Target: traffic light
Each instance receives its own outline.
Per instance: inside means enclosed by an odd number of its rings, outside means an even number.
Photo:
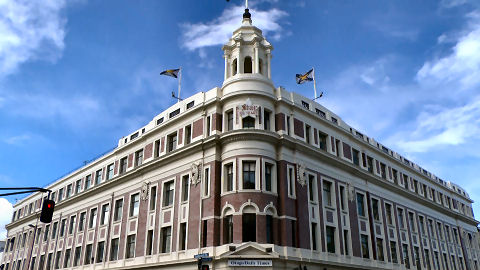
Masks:
[[[202,265],[201,270],[209,270],[209,265]]]
[[[52,220],[52,218],[54,210],[55,203],[53,200],[45,199],[43,203],[42,209],[40,217],[40,221],[44,223],[50,223]]]

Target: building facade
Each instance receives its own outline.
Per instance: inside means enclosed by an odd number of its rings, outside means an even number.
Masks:
[[[45,194],[33,194],[16,203],[12,222],[7,225],[8,235],[2,266],[4,270],[96,269],[198,269],[195,255],[202,254],[212,259],[205,262],[212,269],[388,269],[479,270],[480,251],[477,227],[469,195],[458,185],[445,181],[349,126],[339,117],[321,105],[293,92],[275,86],[271,80],[271,54],[273,47],[263,36],[261,30],[252,25],[251,15],[246,9],[241,25],[223,47],[225,62],[225,75],[223,85],[194,95],[172,106],[158,115],[147,125],[119,140],[118,146],[112,151],[48,186],[56,203],[53,220],[49,225],[37,222]]]

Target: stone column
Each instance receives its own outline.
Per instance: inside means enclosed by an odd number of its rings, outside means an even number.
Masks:
[[[259,60],[258,47],[258,43],[255,43],[254,50],[254,66],[253,73],[259,73]]]

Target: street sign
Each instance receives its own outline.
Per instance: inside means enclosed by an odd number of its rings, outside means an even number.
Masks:
[[[272,260],[251,260],[238,259],[234,260],[228,260],[228,266],[237,267],[268,267],[272,266]]]
[[[200,254],[194,255],[195,260],[196,259],[209,257],[209,253],[204,253]]]

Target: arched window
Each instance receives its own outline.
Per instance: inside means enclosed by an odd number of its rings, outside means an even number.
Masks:
[[[237,60],[236,57],[233,61],[232,66],[232,76],[236,75],[237,73]]]
[[[252,58],[250,56],[246,56],[248,57],[245,57],[244,62],[244,73],[252,73]]]
[[[259,71],[257,71],[261,74],[263,74],[263,61],[260,57],[259,60]]]
[[[248,116],[244,118],[243,117],[242,123],[242,127],[245,128],[255,128],[255,118]]]

